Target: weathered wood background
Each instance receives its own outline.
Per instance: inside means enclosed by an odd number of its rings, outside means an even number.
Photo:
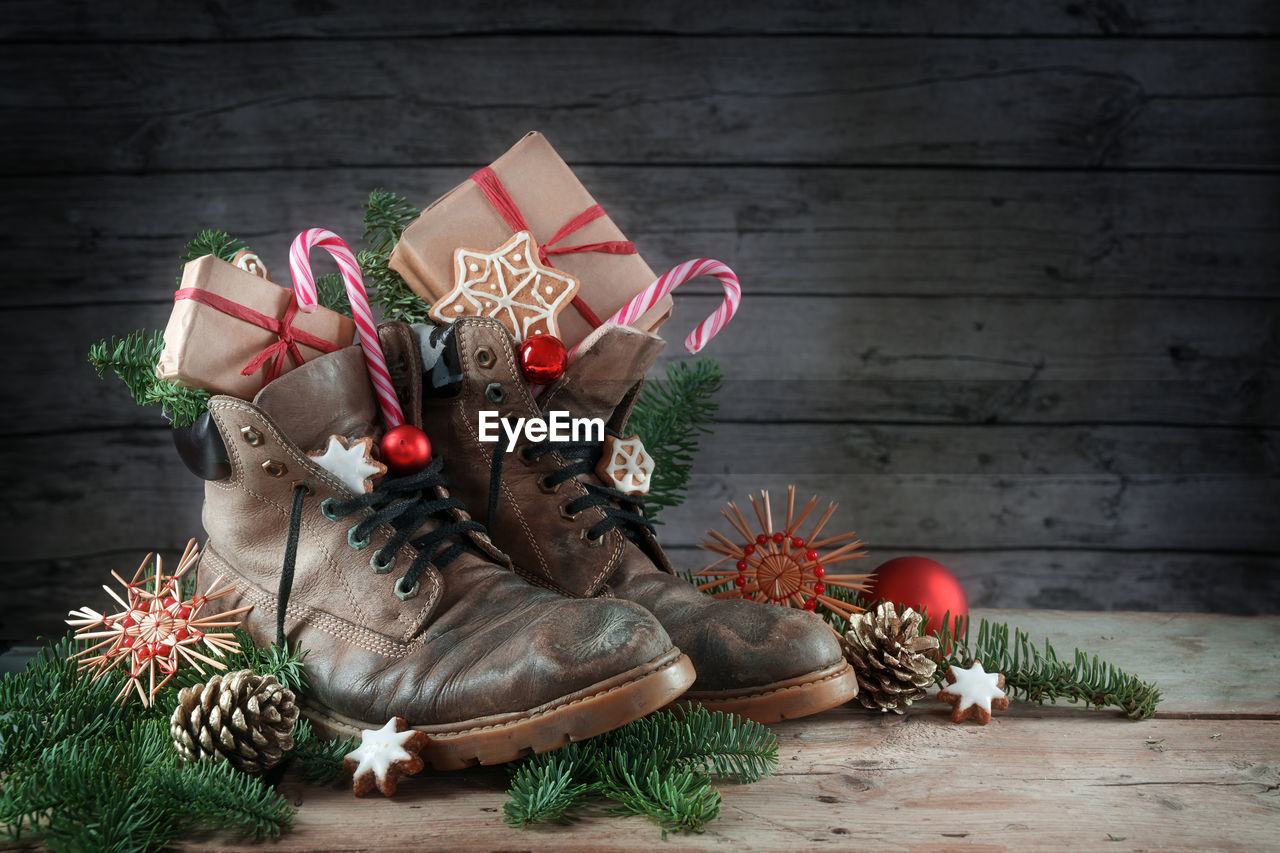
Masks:
[[[1261,0],[853,3],[440,4],[170,3],[10,0],[0,13],[3,216],[5,369],[0,639],[14,641],[57,630],[66,609],[93,599],[109,568],[131,568],[148,549],[172,555],[200,528],[201,485],[181,467],[159,415],[135,408],[118,382],[97,380],[84,355],[97,338],[165,323],[182,243],[202,227],[219,226],[247,239],[281,270],[289,239],[319,223],[355,238],[366,191],[383,184],[425,205],[533,128],[545,132],[656,268],[706,254],[738,269],[749,293],[737,321],[709,349],[728,375],[716,439],[705,448],[685,511],[668,513],[664,539],[687,565],[702,559],[692,547],[726,500],[791,483],[841,502],[837,521],[871,543],[870,567],[901,552],[933,555],[952,566],[980,606],[1273,612],[1280,610],[1280,464],[1277,460],[1280,244],[1280,6]],[[682,296],[667,332],[672,348],[716,300],[710,285]]]

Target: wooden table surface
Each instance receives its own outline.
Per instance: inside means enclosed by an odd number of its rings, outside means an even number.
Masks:
[[[985,727],[949,722],[949,707],[930,697],[903,716],[873,714],[851,707],[773,726],[781,747],[778,773],[752,785],[722,784],[723,812],[702,835],[670,834],[664,843],[658,826],[645,819],[590,815],[571,825],[515,830],[501,822],[507,774],[498,767],[404,779],[396,797],[355,799],[347,787],[319,788],[288,780],[281,787],[298,810],[294,829],[278,841],[257,847],[215,834],[188,839],[187,851],[269,849],[274,851],[365,850],[748,850],[857,849],[960,851],[1047,849],[1154,850],[1279,849],[1280,833],[1280,617],[1231,617],[1195,614],[977,610],[973,616],[1007,621],[1050,641],[1061,655],[1081,648],[1159,685],[1165,697],[1154,720],[1133,723],[1114,711],[1015,703]]]

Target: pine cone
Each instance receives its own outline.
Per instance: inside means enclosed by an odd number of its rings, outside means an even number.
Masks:
[[[227,760],[236,768],[247,773],[259,773],[275,765],[293,745],[292,735],[299,713],[294,693],[281,685],[274,675],[259,676],[247,668],[224,675],[214,675],[205,684],[181,689],[177,706],[171,718],[171,733],[177,749],[186,760]]]
[[[855,671],[859,688],[858,698],[866,708],[903,714],[912,702],[927,695],[937,664],[926,652],[937,649],[940,645],[936,636],[920,636],[921,616],[908,607],[899,618],[892,603],[882,602],[875,610],[852,616],[842,643],[845,654]]]

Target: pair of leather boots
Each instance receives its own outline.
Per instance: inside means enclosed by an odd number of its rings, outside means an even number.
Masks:
[[[383,478],[371,492],[358,495],[306,454],[324,447],[330,435],[379,438],[376,403],[358,346],[319,357],[269,383],[251,402],[215,395],[209,411],[226,448],[231,476],[207,482],[203,519],[208,537],[196,584],[205,591],[219,576],[236,589],[224,606],[254,605],[243,624],[259,644],[283,641],[306,651],[309,688],[304,713],[330,734],[355,734],[399,716],[430,737],[423,758],[438,770],[504,762],[598,735],[680,700],[766,722],[804,716],[848,701],[857,687],[833,632],[814,614],[744,600],[711,598],[674,574],[636,500],[607,487],[593,472],[602,450],[599,441],[523,442],[507,454],[505,436],[496,444],[480,440],[480,412],[492,411],[502,418],[536,418],[554,410],[603,419],[614,434],[623,429],[644,375],[663,345],[657,337],[626,327],[604,326],[586,340],[564,376],[535,399],[520,372],[516,347],[505,328],[491,319],[463,318],[443,332],[389,322],[379,331],[407,420],[424,428],[436,448],[433,462],[421,473]]]

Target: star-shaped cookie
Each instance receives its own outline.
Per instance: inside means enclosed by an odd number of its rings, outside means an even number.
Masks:
[[[339,435],[331,435],[325,450],[313,452],[308,456],[317,464],[337,477],[355,494],[364,494],[373,490],[372,479],[387,474],[387,466],[373,459],[372,454],[373,446],[372,439],[367,437],[351,442]]]
[[[938,698],[953,705],[952,721],[957,723],[970,718],[983,725],[990,723],[992,710],[1006,710],[1009,706],[1009,700],[1003,691],[1005,678],[1003,674],[985,672],[980,662],[975,662],[969,669],[960,669],[951,665],[946,675],[948,687],[938,693]]]
[[[424,763],[419,754],[429,741],[427,734],[410,728],[402,717],[393,717],[381,729],[361,731],[361,745],[344,757],[343,769],[353,775],[353,791],[358,796],[364,796],[376,787],[385,797],[395,794],[400,776],[415,774],[423,769]]]
[[[540,333],[560,338],[557,317],[571,302],[579,290],[577,278],[540,263],[536,243],[529,231],[521,231],[492,252],[461,248],[454,252],[455,288],[435,303],[428,314],[433,320],[446,325],[464,316],[480,316],[493,318],[504,324],[519,343]]]
[[[597,475],[605,484],[626,494],[639,496],[648,494],[655,465],[653,458],[647,453],[638,435],[623,439],[608,436],[605,440],[602,456],[595,470]]]

